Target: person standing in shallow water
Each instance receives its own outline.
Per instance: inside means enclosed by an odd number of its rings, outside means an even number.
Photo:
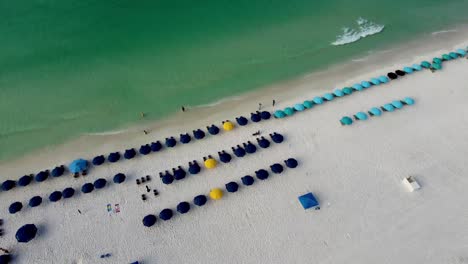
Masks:
[[[185,107],[183,106],[181,106],[181,111],[184,112],[185,112]]]

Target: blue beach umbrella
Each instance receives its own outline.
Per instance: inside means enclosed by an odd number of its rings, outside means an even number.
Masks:
[[[374,85],[379,85],[381,82],[379,79],[375,78],[371,78],[370,82]]]
[[[108,161],[112,163],[114,163],[120,160],[120,153],[118,152],[112,152],[114,153],[110,153],[108,157]]]
[[[307,100],[303,102],[303,106],[307,109],[309,109],[313,107],[314,103],[311,101]]]
[[[218,152],[219,157],[220,161],[224,163],[228,163],[230,162],[232,158],[230,154],[229,154],[224,151],[220,152]]]
[[[259,138],[261,139],[257,138],[257,142],[260,147],[263,148],[268,148],[270,146],[270,142],[266,139],[263,137]]]
[[[278,174],[282,173],[284,169],[283,170],[283,166],[277,163],[276,163],[272,165],[271,164],[270,168],[272,172]]]
[[[161,177],[161,181],[165,184],[168,185],[173,183],[174,179],[174,178],[171,174],[167,173]]]
[[[245,156],[246,152],[245,151],[242,147],[238,146],[237,147],[237,148],[232,147],[232,149],[235,156],[236,154],[236,157],[241,157]]]
[[[297,160],[293,158],[290,158],[284,161],[287,167],[290,168],[295,168],[299,165],[298,164]]]
[[[0,264],[7,264],[11,262],[12,258],[13,257],[9,254],[2,254],[4,255],[0,255]]]
[[[290,107],[286,107],[284,110],[284,113],[288,116],[289,116],[293,115],[295,111],[294,110],[294,109]]]
[[[113,182],[119,184],[123,183],[124,182],[126,178],[125,174],[121,173],[117,173],[113,178]]]
[[[327,93],[323,95],[323,98],[328,101],[330,101],[334,99],[334,95],[330,93]]]
[[[147,154],[151,153],[151,148],[147,143],[146,145],[142,145],[139,150],[139,153],[143,155],[149,155]]]
[[[188,170],[190,174],[194,175],[199,173],[201,169],[202,168],[198,165],[199,164],[195,162],[193,163],[189,163],[189,168]]]
[[[179,213],[183,214],[187,213],[190,209],[190,204],[188,202],[184,201],[182,202],[180,202],[177,206],[177,208],[176,208]]]
[[[382,112],[379,108],[374,107],[372,108],[368,111],[369,115],[374,116],[381,116]]]
[[[185,170],[180,167],[180,165],[177,169],[173,169],[173,173],[175,181],[176,180],[181,180],[185,178],[186,174]]]
[[[421,65],[417,64],[413,64],[412,67],[414,70],[418,71],[422,70],[422,69]]]
[[[172,147],[176,146],[177,143],[174,137],[170,137],[165,139],[165,143],[166,147],[172,148]]]
[[[49,196],[49,201],[54,202],[55,202],[59,201],[62,197],[62,192],[58,191],[56,191],[52,192]]]
[[[457,49],[456,51],[460,56],[464,57],[466,55],[466,51],[462,49]]]
[[[3,191],[7,191],[10,190],[16,186],[16,182],[12,180],[7,180],[2,183],[1,187]]]
[[[284,138],[281,134],[274,132],[273,134],[269,134],[273,142],[278,143],[282,143],[284,139]]]
[[[82,186],[81,191],[84,193],[91,193],[94,189],[94,187],[92,183],[86,183]]]
[[[159,214],[159,218],[165,221],[166,221],[172,218],[173,214],[172,210],[167,208],[165,209],[163,209]]]
[[[335,89],[333,92],[334,96],[339,97],[341,97],[345,95],[343,91],[340,89]]]
[[[55,167],[51,172],[51,175],[54,177],[58,177],[62,176],[65,170],[63,165]]]
[[[350,87],[344,87],[342,90],[345,95],[349,95],[353,93],[354,90]]]
[[[398,100],[395,100],[390,103],[396,108],[399,109],[401,109],[403,106],[402,102]]]
[[[260,115],[263,120],[267,120],[270,119],[271,115],[271,113],[267,111],[262,111],[260,114]]]
[[[142,221],[144,226],[149,227],[153,226],[156,223],[157,219],[155,215],[149,214],[151,215],[146,215],[143,219]]]
[[[46,180],[48,178],[49,174],[49,173],[45,171],[43,171],[39,172],[37,175],[36,173],[35,180],[37,182],[42,182]]]
[[[389,82],[389,78],[386,76],[382,76],[384,75],[381,76],[378,78],[381,83],[385,83]]]
[[[99,156],[94,157],[92,161],[92,163],[94,166],[98,166],[102,165],[105,161],[105,157],[103,155],[99,155]]]
[[[232,193],[237,192],[237,191],[239,187],[239,185],[235,182],[230,182],[226,184],[225,183],[225,187],[228,192]]]
[[[268,178],[269,174],[266,170],[262,169],[259,170],[254,173],[256,173],[256,177],[261,180],[264,180]]]
[[[409,74],[413,73],[414,69],[409,67],[404,67],[403,70],[404,72]]]
[[[277,118],[284,118],[286,115],[284,111],[280,110],[276,110],[274,113],[274,117]]]
[[[340,123],[343,125],[351,125],[353,122],[352,118],[348,117],[349,116],[345,116],[340,119]]]
[[[107,183],[107,180],[103,178],[101,178],[97,179],[94,183],[93,182],[94,188],[99,189],[101,189],[105,187]]]
[[[213,124],[211,126],[207,127],[208,132],[212,135],[217,135],[219,132],[220,131],[218,127]]]
[[[364,89],[362,85],[358,84],[355,84],[351,87],[353,88],[357,91],[362,91]]]
[[[25,225],[24,225],[20,228],[17,231],[15,235],[16,240],[20,243],[27,243],[33,239],[34,239],[37,233],[37,227],[33,224],[27,224]]]
[[[261,121],[261,116],[257,113],[251,113],[251,117],[250,118],[252,122],[256,123]]]
[[[187,133],[185,134],[180,134],[180,139],[179,139],[182,144],[186,144],[190,142],[191,140],[191,136]]]
[[[14,214],[20,211],[23,207],[22,203],[18,201],[13,203],[9,206],[9,210],[8,208],[10,214]]]
[[[38,196],[36,196],[32,197],[29,201],[29,206],[31,207],[35,207],[39,206],[42,202],[42,197]]]
[[[152,151],[155,152],[157,152],[161,150],[162,149],[162,145],[160,141],[155,141],[157,142],[152,142],[150,146]]]
[[[195,139],[200,140],[204,138],[206,134],[205,133],[205,132],[200,129],[196,129],[198,130],[194,130],[193,133]]]
[[[354,116],[356,120],[367,120],[368,118],[367,114],[366,114],[363,112],[359,112],[354,115]]]
[[[362,87],[367,88],[369,88],[371,85],[371,83],[367,81],[362,81],[361,83]]]
[[[136,152],[135,149],[132,148],[130,149],[125,150],[124,154],[124,158],[127,159],[131,159],[135,157],[136,156]]]
[[[322,97],[319,97],[317,96],[315,97],[311,100],[315,103],[313,104],[317,104],[319,105],[323,103],[324,102]]]
[[[407,97],[403,99],[402,102],[407,105],[413,105],[415,103],[414,99],[410,98],[411,97]]]
[[[198,195],[194,197],[193,202],[194,204],[198,206],[202,206],[206,204],[207,200],[206,196],[204,195]]]
[[[23,187],[26,186],[30,184],[32,180],[32,177],[29,175],[24,175],[26,176],[22,176],[18,181],[18,185]]]
[[[253,184],[255,180],[254,179],[252,176],[248,175],[245,176],[241,178],[242,183],[246,186],[249,186]]]
[[[430,68],[431,64],[430,62],[426,61],[422,61],[421,64],[422,67],[427,69]]]
[[[245,142],[243,145],[246,152],[250,154],[255,153],[257,149],[256,146],[249,141],[247,144]]]
[[[294,108],[296,111],[301,111],[305,110],[305,106],[302,104],[296,104],[295,103]]]
[[[69,187],[65,188],[62,192],[63,199],[64,197],[65,199],[70,198],[75,194],[75,190],[73,188]]]
[[[396,109],[395,108],[392,104],[386,104],[382,106],[382,109],[383,111],[392,112]]]

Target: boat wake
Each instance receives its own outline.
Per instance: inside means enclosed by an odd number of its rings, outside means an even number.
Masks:
[[[342,34],[338,35],[336,40],[330,44],[335,46],[344,45],[358,41],[363,38],[373,35],[377,34],[383,31],[385,26],[377,24],[373,22],[363,18],[356,19],[357,28],[344,27]]]

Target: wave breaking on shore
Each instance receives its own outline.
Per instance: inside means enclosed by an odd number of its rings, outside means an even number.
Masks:
[[[330,44],[336,46],[344,45],[356,42],[363,38],[380,33],[384,30],[385,26],[381,25],[360,17],[356,21],[358,28],[346,27],[342,28],[342,34],[338,35],[335,41]]]

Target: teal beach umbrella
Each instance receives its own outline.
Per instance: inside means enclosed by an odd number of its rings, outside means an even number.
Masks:
[[[403,105],[401,101],[397,100],[393,101],[392,101],[391,105],[392,104],[395,108],[400,109],[404,106]]]
[[[389,81],[388,77],[381,75],[383,76],[381,76],[378,78],[381,83],[387,83]]]
[[[295,103],[294,108],[296,111],[301,111],[305,110],[305,108],[303,104],[296,104]]]
[[[323,98],[321,97],[315,97],[312,99],[315,104],[322,104],[323,102]]]
[[[460,56],[464,57],[466,55],[466,51],[462,49],[457,49],[456,51]]]
[[[369,115],[374,116],[381,116],[382,112],[379,108],[375,107],[372,108],[368,111]]]
[[[345,95],[349,95],[353,93],[353,89],[349,87],[344,87],[342,90]]]
[[[379,79],[375,78],[371,78],[370,82],[374,85],[379,85],[381,82]]]
[[[403,99],[402,102],[407,105],[413,105],[415,102],[413,98],[407,97]]]
[[[284,113],[288,116],[290,116],[294,114],[294,109],[290,107],[286,107],[284,110]]]
[[[359,112],[354,115],[354,116],[356,120],[367,120],[368,118],[367,114],[366,114],[363,112]]]
[[[342,119],[340,121],[341,124],[344,125],[350,125],[354,122],[353,121],[350,117],[346,116],[344,117],[342,117]]]
[[[361,86],[363,86],[365,88],[369,88],[371,85],[371,83],[367,81],[363,81],[361,82]]]
[[[430,68],[431,64],[430,62],[426,61],[422,61],[421,64],[422,67],[427,69]]]
[[[442,63],[442,60],[441,59],[436,57],[437,58],[433,58],[433,63],[440,64]]]
[[[363,90],[363,86],[359,84],[354,84],[352,87],[357,91],[362,91]]]
[[[443,54],[442,57],[442,59],[448,61],[452,59],[448,54]]]
[[[303,106],[308,109],[312,108],[313,106],[313,102],[308,100],[307,100],[303,102]]]
[[[458,54],[454,52],[450,52],[449,55],[452,59],[457,59],[459,55]]]
[[[418,71],[422,70],[422,69],[421,65],[415,64],[413,64],[412,67],[414,70]]]
[[[404,71],[409,74],[412,73],[413,73],[414,69],[413,71],[413,68],[408,67],[404,67],[403,70]]]
[[[337,90],[334,90],[333,94],[335,95],[333,96],[340,97],[341,97],[345,95],[343,91],[339,89],[335,89]]]
[[[433,63],[432,66],[433,69],[437,70],[441,70],[442,69],[442,65],[439,63]]]
[[[323,98],[328,101],[330,101],[334,99],[334,95],[330,93],[327,93],[323,95]]]
[[[281,110],[277,110],[274,112],[274,116],[277,118],[284,118],[286,115],[287,114],[283,111]]]

